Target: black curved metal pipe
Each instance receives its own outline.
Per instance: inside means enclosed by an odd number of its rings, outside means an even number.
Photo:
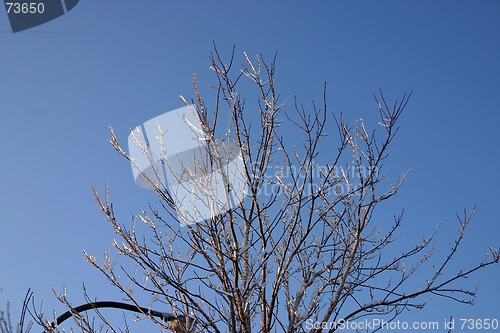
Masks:
[[[98,301],[84,304],[76,307],[68,311],[57,317],[55,321],[51,323],[51,327],[54,328],[69,318],[75,313],[78,313],[94,309],[101,308],[112,308],[121,309],[134,312],[152,316],[161,318],[164,321],[182,320],[187,317],[183,315],[175,315],[171,313],[162,312],[142,307],[138,307],[130,304],[112,301]],[[189,319],[194,320],[194,317]],[[44,331],[46,333],[49,331]]]

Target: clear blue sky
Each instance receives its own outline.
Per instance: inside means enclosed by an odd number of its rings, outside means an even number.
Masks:
[[[109,123],[113,125],[119,138],[125,144],[129,129],[155,116],[181,106],[178,95],[193,97],[191,75],[196,73],[202,86],[211,82],[208,56],[214,40],[226,56],[234,43],[238,53],[272,55],[278,50],[277,87],[283,98],[296,96],[303,102],[321,98],[324,80],[328,83],[330,111],[344,113],[347,121],[363,118],[370,121],[375,110],[372,95],[381,87],[390,101],[413,89],[414,95],[404,116],[386,171],[392,179],[409,168],[413,169],[398,196],[385,208],[396,214],[405,209],[405,231],[402,235],[403,243],[420,240],[442,222],[438,255],[451,247],[450,241],[456,225],[453,212],[479,205],[460,256],[453,264],[455,268],[466,267],[483,258],[488,245],[500,246],[499,200],[500,130],[500,2],[496,1],[274,1],[265,2],[84,0],[67,14],[39,27],[15,34],[11,33],[4,9],[0,9],[0,119],[1,123],[0,186],[0,288],[0,307],[9,299],[18,308],[27,289],[32,287],[37,300],[45,299],[46,311],[55,306],[60,314],[65,309],[52,296],[52,287],[61,290],[65,285],[75,305],[82,300],[81,285],[85,283],[91,295],[100,299],[116,299],[120,297],[99,274],[82,259],[83,249],[100,257],[111,245],[114,234],[99,211],[91,191],[93,185],[103,190],[106,180],[110,182],[110,193],[119,217],[124,222],[154,198],[152,194],[135,186],[129,164],[107,145]],[[452,315],[456,318],[500,318],[499,265],[471,277],[466,285],[479,287],[475,306],[471,307],[433,299],[425,311],[413,311],[406,317],[414,320],[442,320]]]

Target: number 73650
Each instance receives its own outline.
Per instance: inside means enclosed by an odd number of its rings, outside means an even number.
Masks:
[[[21,13],[26,14],[30,13],[31,14],[39,13],[43,13],[45,8],[44,9],[44,4],[40,2],[40,3],[33,2],[29,3],[23,3],[15,2],[11,3],[7,2],[6,4],[7,8],[7,12],[8,14],[12,12],[12,13],[19,14]]]

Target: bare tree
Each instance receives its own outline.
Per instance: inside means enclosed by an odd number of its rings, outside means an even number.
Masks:
[[[0,310],[0,333],[29,333],[33,325],[32,321],[26,323],[26,318],[29,311],[30,300],[32,300],[32,294],[31,290],[28,290],[23,302],[21,310],[20,319],[14,323],[11,314],[11,304],[8,302],[6,310]],[[0,291],[4,288],[2,287]]]
[[[471,303],[475,293],[460,286],[460,281],[476,271],[499,262],[499,251],[490,247],[485,259],[457,272],[448,271],[449,261],[457,254],[474,210],[457,215],[458,231],[452,248],[442,262],[430,261],[437,235],[434,231],[419,244],[408,246],[401,235],[398,246],[407,248],[395,255],[388,249],[396,242],[403,214],[396,215],[393,220],[379,220],[375,209],[395,195],[405,179],[405,172],[393,183],[380,172],[398,130],[398,122],[410,99],[411,93],[389,104],[382,93],[375,95],[374,109],[380,118],[375,132],[360,119],[351,128],[342,117],[328,112],[325,84],[322,104],[305,107],[297,102],[285,103],[280,100],[275,84],[275,59],[269,64],[260,56],[253,60],[243,53],[243,66],[235,69],[235,49],[226,64],[215,47],[210,59],[216,81],[214,106],[205,105],[195,76],[194,81],[195,99],[190,103],[181,97],[185,105],[193,104],[198,122],[195,127],[201,130],[209,152],[207,164],[195,163],[195,169],[205,170],[208,164],[228,179],[223,166],[227,161],[229,143],[234,143],[241,153],[241,166],[238,171],[244,178],[247,189],[245,198],[235,207],[197,223],[187,223],[176,202],[175,196],[163,182],[139,171],[159,197],[160,207],[140,210],[137,220],[146,223],[139,228],[135,222],[118,222],[106,188],[104,196],[93,190],[99,205],[119,237],[112,244],[121,258],[130,260],[137,268],[136,273],[118,268],[107,252],[102,261],[85,252],[85,259],[103,273],[131,304],[140,307],[136,293],[150,295],[152,307],[156,304],[168,305],[176,315],[188,315],[196,324],[174,321],[169,325],[152,317],[153,322],[177,332],[308,332],[335,331],[343,321],[358,319],[368,315],[384,316],[385,321],[393,320],[406,308],[423,308],[430,294],[463,303]],[[137,167],[136,161],[121,146],[111,127],[111,146]],[[198,179],[198,170],[183,166],[184,175],[200,187],[209,186]],[[248,90],[249,97],[256,93],[255,104],[245,98],[240,86],[249,82],[254,90]],[[147,143],[135,132],[136,142],[153,163]],[[233,189],[229,181],[224,195],[230,196]],[[257,111],[261,123],[251,122]],[[81,325],[85,331],[92,331],[91,325]],[[162,140],[162,129],[158,126],[158,140]],[[63,294],[61,300],[72,307]],[[131,282],[135,287],[135,295],[130,288]]]

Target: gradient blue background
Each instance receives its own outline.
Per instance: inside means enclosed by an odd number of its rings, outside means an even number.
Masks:
[[[108,125],[112,125],[124,145],[129,129],[157,115],[182,106],[178,96],[194,97],[191,75],[197,73],[203,92],[210,98],[212,78],[207,57],[215,40],[223,56],[227,56],[234,43],[238,56],[244,51],[253,56],[260,52],[269,59],[278,50],[277,88],[283,99],[297,97],[306,104],[312,99],[320,100],[324,80],[328,83],[329,111],[342,112],[349,122],[361,117],[374,126],[376,108],[371,94],[381,88],[390,102],[413,90],[414,95],[401,121],[401,128],[384,172],[393,179],[408,169],[412,171],[397,197],[384,208],[397,215],[405,208],[405,223],[400,245],[417,242],[434,230],[438,222],[443,224],[436,251],[438,258],[451,247],[457,224],[453,213],[477,204],[477,210],[460,255],[451,263],[454,269],[466,268],[483,258],[489,244],[499,247],[500,226],[498,214],[500,183],[498,173],[500,145],[500,1],[382,1],[248,2],[89,0],[79,3],[72,11],[49,23],[21,33],[12,34],[3,7],[0,12],[0,213],[0,288],[0,307],[11,299],[15,315],[28,288],[32,288],[38,301],[44,299],[47,313],[54,307],[61,313],[65,308],[53,296],[52,287],[61,291],[64,285],[75,305],[83,300],[81,289],[83,282],[93,298],[118,300],[120,296],[101,275],[81,259],[83,248],[101,258],[104,250],[108,250],[115,235],[99,210],[91,191],[93,185],[102,191],[107,180],[110,185],[110,194],[119,218],[125,223],[150,201],[157,202],[153,194],[135,186],[129,164],[108,145]],[[463,285],[479,289],[473,308],[434,297],[424,311],[412,311],[403,318],[415,321],[442,321],[446,318],[500,318],[499,292],[500,265],[471,276]],[[239,56],[236,66],[244,61]]]

